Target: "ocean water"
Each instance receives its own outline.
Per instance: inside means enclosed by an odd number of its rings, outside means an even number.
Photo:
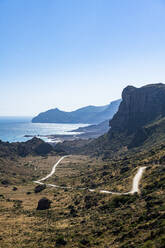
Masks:
[[[65,134],[77,134],[73,132],[69,132],[80,127],[88,126],[85,124],[60,124],[54,123],[56,124],[48,123],[31,123],[31,121],[32,117],[0,117],[0,140],[4,141],[13,142],[23,142],[28,140],[32,138],[30,137],[23,137],[26,135],[31,135],[35,136],[42,135]],[[51,141],[50,139],[46,137],[42,137],[42,139],[48,142],[52,142]]]

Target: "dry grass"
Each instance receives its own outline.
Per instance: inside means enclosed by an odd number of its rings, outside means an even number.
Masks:
[[[133,175],[136,173],[137,166],[133,166],[131,162],[127,164],[128,170],[121,174],[122,162],[104,161],[86,156],[73,156],[66,158],[60,163],[54,176],[45,182],[56,183],[60,185],[73,186],[75,189],[65,189],[48,187],[40,193],[34,193],[35,184],[33,182],[34,178],[39,179],[46,175],[50,172],[53,165],[58,161],[59,157],[50,156],[46,158],[38,157],[32,157],[22,158],[16,161],[17,168],[20,168],[20,174],[17,174],[18,178],[14,183],[7,186],[1,185],[0,190],[1,197],[0,198],[0,248],[51,248],[58,247],[55,242],[61,234],[68,243],[62,247],[70,248],[73,247],[97,247],[101,248],[110,247],[142,247],[137,245],[138,239],[137,240],[134,232],[136,232],[139,240],[147,239],[150,232],[146,227],[156,220],[148,219],[146,224],[144,214],[148,211],[146,208],[146,201],[142,198],[134,196],[125,200],[125,197],[121,199],[112,195],[100,194],[79,189],[79,187],[92,187],[93,182],[96,188],[125,191],[131,187]],[[151,177],[155,180],[159,180],[159,174],[153,174],[160,166],[154,164],[148,167],[147,173],[142,180],[142,192],[144,187],[152,183]],[[162,194],[162,189],[156,190],[155,188],[153,199],[158,196],[159,206],[154,205],[149,210],[149,215],[158,211],[158,217],[163,210],[160,201]],[[36,211],[37,203],[42,197],[46,197],[52,201],[50,210]],[[129,241],[129,236],[131,232],[133,246],[130,246],[130,242],[127,246],[122,246],[124,242]],[[13,192],[13,185],[19,188]],[[140,223],[139,218],[144,215],[144,216]],[[82,245],[85,239],[87,245]],[[9,175],[10,182],[12,180],[11,175]],[[122,201],[121,206],[117,203]],[[139,229],[136,231],[136,224]],[[26,193],[31,191],[31,195]],[[23,177],[26,181],[22,182]],[[143,235],[140,234],[142,229]],[[146,229],[143,230],[144,225]]]

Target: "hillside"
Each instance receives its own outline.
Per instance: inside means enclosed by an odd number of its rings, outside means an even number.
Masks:
[[[18,156],[24,157],[30,155],[46,155],[53,151],[53,147],[49,144],[38,138],[34,137],[33,139],[29,140],[26,142],[15,142],[17,143],[2,142],[0,139],[0,157],[7,158],[5,157],[10,158]]]
[[[73,132],[82,132],[86,134],[95,133],[99,136],[102,134],[106,133],[106,131],[107,133],[110,127],[109,126],[109,120],[106,120],[96,125],[90,125],[86,127],[81,127],[77,129],[70,131]]]
[[[2,159],[1,164],[6,166],[0,170],[3,174],[0,187],[1,192],[0,199],[0,206],[1,210],[0,217],[1,222],[0,229],[0,247],[14,248],[21,247],[32,247],[36,248],[41,247],[45,248],[62,247],[69,248],[73,247],[86,248],[84,247],[101,248],[109,247],[116,248],[164,248],[165,234],[165,225],[164,221],[165,215],[165,196],[164,191],[165,179],[164,175],[165,169],[164,165],[165,161],[165,146],[159,146],[151,150],[133,154],[132,153],[113,159],[102,160],[101,158],[93,158],[86,156],[71,156],[67,158],[61,163],[57,169],[56,174],[44,183],[55,184],[64,188],[60,188],[47,187],[39,193],[34,193],[35,185],[33,181],[43,177],[48,174],[53,165],[60,158],[55,156],[51,156],[44,158],[33,156],[18,159],[7,165]],[[140,184],[140,190],[139,194],[129,195],[114,195],[96,192],[100,189],[110,190],[122,192],[126,192],[131,189],[132,179],[140,165],[147,167]],[[38,202],[42,197],[46,197],[51,200],[51,208],[46,210],[36,210]],[[88,189],[83,190],[84,187],[97,190],[91,193]],[[9,168],[13,168],[12,173],[10,172]]]
[[[106,138],[106,142],[110,144],[110,141],[112,144],[112,149],[116,147],[122,146],[128,149],[133,148],[152,147],[153,145],[160,144],[165,141],[165,136],[164,132],[165,128],[164,122],[165,112],[165,84],[152,84],[140,88],[136,88],[131,86],[126,87],[123,91],[122,96],[122,101],[118,111],[110,122],[111,129],[109,131]]]
[[[99,123],[105,120],[110,119],[111,119],[118,109],[121,100],[117,100],[112,102],[108,105],[102,106],[89,106],[75,110],[76,111],[68,112],[62,111],[57,108],[49,110],[40,114],[32,119],[32,122],[37,123],[85,123],[89,124],[94,123]]]
[[[117,112],[112,119],[109,124],[111,127],[107,134],[101,136],[93,141],[89,140],[89,143],[82,147],[75,144],[72,151],[69,147],[70,147],[69,141],[65,143],[56,145],[69,152],[75,152],[92,154],[106,156],[104,157],[115,155],[126,151],[132,149],[136,151],[143,149],[148,149],[155,145],[159,145],[165,142],[165,84],[152,84],[140,88],[136,88],[132,86],[129,86],[124,89],[122,95],[122,101]]]
[[[110,122],[111,128],[108,133],[96,139],[67,142],[56,146],[56,153],[48,153],[44,157],[35,152],[42,141],[36,138],[20,145],[26,148],[26,155],[18,153],[18,143],[10,144],[1,142],[0,173],[0,188],[1,192],[0,199],[0,218],[1,222],[0,229],[0,247],[10,248],[25,247],[45,248],[62,247],[69,248],[73,247],[84,248],[105,248],[109,247],[116,248],[164,248],[165,238],[165,186],[165,120],[164,107],[165,87],[162,83],[155,85],[149,85],[138,89],[130,86],[123,90],[122,102],[117,113]],[[130,192],[135,175],[140,167],[146,168],[140,182],[140,189],[134,194]],[[43,179],[58,164],[53,174],[42,181],[44,184],[42,190],[36,193],[36,180]],[[51,205],[49,209],[38,210],[38,201],[46,197]],[[58,155],[63,149],[72,155],[62,158]],[[10,153],[17,153],[17,157],[6,157]],[[3,146],[9,146],[5,154]]]

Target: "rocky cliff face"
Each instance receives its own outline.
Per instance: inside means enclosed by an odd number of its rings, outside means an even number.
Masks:
[[[122,95],[122,101],[119,107],[118,111],[110,122],[111,127],[108,133],[94,140],[90,141],[86,144],[81,147],[78,144],[73,146],[77,148],[76,150],[72,148],[66,151],[73,153],[94,154],[99,156],[100,155],[106,157],[111,157],[119,154],[133,148],[142,149],[149,149],[156,145],[160,145],[165,143],[165,84],[152,84],[140,88],[136,88],[132,86],[129,86],[124,89]],[[61,148],[66,149],[62,144]],[[65,145],[69,148],[69,143]]]
[[[129,86],[124,89],[122,95],[122,101],[121,103],[118,111],[110,122],[111,130],[115,130],[122,131],[126,130],[129,135],[139,128],[161,118],[165,116],[165,84],[152,84],[140,88],[136,88],[132,86]]]

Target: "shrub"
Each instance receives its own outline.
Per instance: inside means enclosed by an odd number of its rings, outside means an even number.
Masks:
[[[66,245],[67,243],[63,236],[61,235],[62,236],[58,236],[56,240],[56,244],[57,246]]]
[[[135,195],[130,196],[132,195],[119,195],[121,196],[117,196],[113,197],[109,204],[109,207],[116,208],[120,207],[122,205],[127,204],[125,203],[129,204],[135,201],[137,196]]]
[[[17,191],[17,187],[13,187],[12,191],[13,189],[13,191]]]
[[[35,193],[38,193],[42,191],[46,188],[46,185],[44,184],[42,185],[37,185],[34,190]]]
[[[87,239],[82,239],[81,241],[80,239],[80,244],[85,245],[83,246],[87,246],[88,244],[88,248],[90,243]]]

